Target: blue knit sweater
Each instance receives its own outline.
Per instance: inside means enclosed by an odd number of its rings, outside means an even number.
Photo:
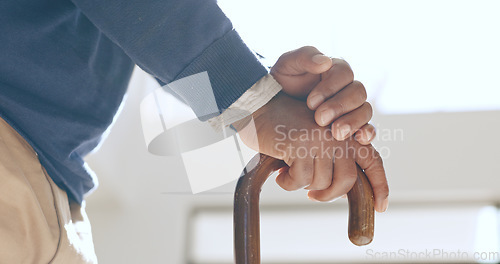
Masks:
[[[30,143],[38,154],[40,161],[56,184],[67,192],[71,199],[81,202],[85,193],[95,186],[90,173],[82,158],[98,145],[103,133],[111,123],[123,98],[134,64],[138,65],[156,78],[166,83],[207,70],[220,113],[227,108],[267,72],[234,30],[231,23],[213,0],[17,0],[0,2],[0,115]],[[187,89],[175,92],[189,104],[195,106],[203,103],[199,91]]]

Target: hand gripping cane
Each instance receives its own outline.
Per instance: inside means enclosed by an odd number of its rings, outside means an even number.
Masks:
[[[248,164],[238,182],[235,193],[234,206],[234,235],[235,257],[236,264],[260,264],[260,230],[259,199],[262,186],[271,174],[281,168],[287,166],[284,162],[263,154],[257,154]],[[348,235],[351,242],[356,245],[360,246],[369,244],[372,241],[374,232],[374,200],[372,188],[362,169],[357,166],[358,179],[352,189],[348,193],[349,212],[348,229]]]

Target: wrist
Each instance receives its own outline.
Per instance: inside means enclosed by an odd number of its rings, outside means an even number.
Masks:
[[[267,103],[281,90],[281,86],[268,74],[260,79],[239,98],[227,109],[220,115],[208,120],[216,130],[220,130],[220,127],[232,125],[237,131],[241,130],[248,122],[245,118],[249,116],[254,117],[254,113]]]
[[[270,110],[272,106],[279,98],[283,96],[283,92],[280,91],[274,96],[265,104],[259,108],[257,109],[248,116],[244,118],[233,123],[232,124],[233,127],[239,132],[244,129],[247,125],[251,123],[251,121],[260,120],[260,117]]]
[[[239,134],[251,121],[253,116],[251,115],[244,118],[232,123],[231,125]]]

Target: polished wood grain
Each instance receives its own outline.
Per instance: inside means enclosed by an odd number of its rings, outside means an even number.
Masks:
[[[257,154],[248,164],[238,182],[235,193],[234,206],[234,234],[235,260],[236,264],[261,264],[260,251],[260,226],[259,199],[262,186],[272,173],[286,166],[284,162],[263,154]],[[358,179],[354,186],[348,194],[349,206],[349,212],[348,235],[352,243],[359,246],[368,244],[373,240],[374,226],[374,202],[372,189],[368,180],[362,169],[358,167]]]
[[[354,186],[348,193],[349,212],[348,229],[348,235],[351,242],[358,246],[368,245],[373,240],[374,232],[374,197],[372,188],[365,174],[361,168],[357,165],[357,174],[358,178]]]

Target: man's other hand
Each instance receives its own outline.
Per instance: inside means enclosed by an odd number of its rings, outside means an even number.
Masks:
[[[271,70],[271,74],[281,85],[285,93],[294,97],[305,100],[307,97],[307,105],[310,109],[315,111],[314,118],[317,124],[321,126],[331,126],[332,135],[338,141],[344,140],[354,135],[355,140],[364,145],[370,144],[375,137],[375,128],[368,123],[372,116],[372,106],[366,101],[367,97],[365,88],[362,83],[355,81],[353,72],[349,64],[345,60],[332,58],[324,55],[314,47],[307,46],[286,53],[281,56]]]

